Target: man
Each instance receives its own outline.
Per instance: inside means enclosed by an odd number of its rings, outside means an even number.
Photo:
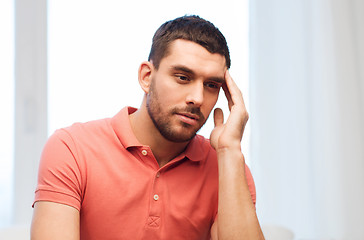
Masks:
[[[255,191],[253,179],[245,163],[240,144],[248,116],[241,93],[227,71],[230,66],[229,52],[224,36],[211,23],[196,16],[185,16],[165,23],[155,33],[149,59],[140,65],[138,79],[145,94],[140,109],[124,108],[114,118],[75,124],[67,128],[58,130],[48,141],[44,149],[40,165],[38,185],[36,193],[32,226],[32,239],[211,239],[264,239],[255,212]],[[221,108],[214,111],[215,126],[208,141],[195,133],[202,127],[217,101],[221,87],[229,103],[230,115],[224,125]]]

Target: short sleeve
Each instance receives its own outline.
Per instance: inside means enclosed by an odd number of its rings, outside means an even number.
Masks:
[[[245,174],[247,181],[248,186],[251,196],[253,202],[255,206],[256,204],[256,190],[254,181],[250,170],[248,166],[245,163]]]
[[[38,174],[38,181],[35,193],[35,199],[33,205],[38,201],[47,201],[65,204],[80,210],[82,199],[82,176],[79,162],[78,161],[77,151],[72,137],[66,131],[61,129],[56,131],[48,140],[43,150],[41,157]]]

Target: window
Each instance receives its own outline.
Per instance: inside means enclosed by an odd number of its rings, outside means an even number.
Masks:
[[[0,216],[0,227],[3,226],[9,225],[11,220],[12,185],[13,173],[13,166],[14,118],[14,47],[14,20],[13,15],[14,9],[12,0],[4,0],[0,2],[0,54],[0,106],[1,111],[0,138]]]

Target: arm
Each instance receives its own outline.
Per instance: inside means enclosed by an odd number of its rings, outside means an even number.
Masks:
[[[80,232],[79,227],[80,223],[79,218],[79,212],[77,209],[67,205],[57,203],[42,201],[40,201],[35,203],[33,216],[31,228],[31,240],[45,240],[49,239],[58,240],[80,240]]]
[[[252,201],[245,174],[245,162],[240,145],[246,123],[248,119],[248,114],[245,107],[242,95],[236,84],[234,82],[227,71],[225,77],[226,83],[223,88],[229,104],[230,114],[226,123],[223,123],[223,114],[221,109],[216,109],[214,115],[215,127],[211,134],[211,143],[217,153],[219,173],[219,194],[218,215],[211,229],[211,235],[213,240],[234,239],[252,239],[256,240],[260,239],[264,239],[256,214],[254,205]]]
[[[57,130],[48,140],[43,150],[39,167],[38,175],[38,182],[35,194],[35,199],[31,231],[31,240],[56,239],[72,240],[80,238],[80,216],[79,212],[82,192],[82,174],[79,168],[83,163],[76,161],[77,152],[70,135],[63,130]]]

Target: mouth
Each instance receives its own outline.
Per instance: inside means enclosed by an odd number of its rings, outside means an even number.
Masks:
[[[197,125],[199,122],[200,117],[198,115],[189,113],[177,113],[177,115],[180,121],[186,124],[190,125],[194,126],[192,125]]]
[[[198,121],[200,118],[198,115],[190,113],[179,113],[177,114],[191,119],[194,120]]]

